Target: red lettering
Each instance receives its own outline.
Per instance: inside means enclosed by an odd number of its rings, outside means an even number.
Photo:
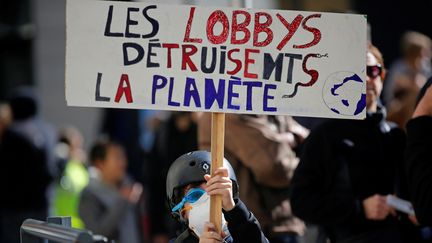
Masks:
[[[200,38],[190,38],[190,33],[193,20],[195,11],[195,7],[191,7],[189,16],[186,28],[184,39],[183,41],[185,42],[198,43],[202,43],[202,39]]]
[[[253,45],[257,47],[263,47],[268,45],[273,39],[273,33],[271,29],[268,27],[270,26],[272,22],[272,18],[270,14],[262,12],[258,12],[256,13],[255,14],[255,25],[253,41]],[[263,33],[261,32],[265,32],[267,35],[266,39],[260,42],[258,41],[259,37],[259,33]],[[266,17],[266,21],[262,23],[260,21],[260,17],[262,16]]]
[[[122,74],[117,91],[115,98],[115,102],[119,103],[123,95],[124,94],[125,94],[127,103],[131,103],[133,102],[130,85],[129,79],[127,74]],[[126,86],[123,85],[126,84]]]
[[[251,17],[249,13],[243,10],[235,10],[234,12],[233,10],[232,22],[231,43],[232,44],[244,44],[248,42],[250,38],[251,33],[247,27],[249,26],[251,19]],[[244,16],[245,16],[245,20],[241,23],[238,23],[237,16],[240,15],[240,14]],[[241,39],[237,39],[237,34],[239,32],[243,32],[245,36]]]
[[[172,66],[171,49],[175,48],[175,49],[179,48],[179,44],[169,43],[163,43],[162,46],[163,48],[167,48],[167,68],[171,68]]]
[[[215,44],[219,44],[224,43],[227,39],[228,37],[229,25],[228,19],[224,12],[220,10],[216,10],[208,17],[206,32],[207,30],[207,37],[210,43]],[[222,32],[218,35],[214,35],[214,27],[216,23],[217,23],[220,22],[223,26]]]
[[[245,64],[244,73],[244,77],[248,78],[252,78],[254,79],[258,78],[258,75],[254,73],[249,73],[249,64],[253,64],[255,63],[255,59],[253,59],[249,58],[249,54],[252,53],[260,53],[260,50],[252,49],[245,49]]]
[[[302,68],[305,73],[309,74],[311,78],[308,82],[304,83],[299,82],[295,84],[294,89],[294,90],[291,94],[286,97],[291,98],[292,98],[296,96],[298,89],[298,87],[308,87],[312,86],[317,82],[319,75],[318,71],[317,70],[309,69],[306,66],[306,64],[309,58],[312,57],[317,57],[317,54],[307,54],[303,60],[302,67]]]
[[[197,67],[195,65],[191,59],[190,56],[194,55],[198,50],[196,46],[192,45],[182,45],[182,70],[186,70],[186,66],[188,66],[190,70],[194,72],[198,71]]]
[[[304,48],[308,48],[317,44],[318,44],[321,39],[321,33],[319,29],[307,26],[307,21],[312,18],[320,18],[321,16],[321,14],[314,14],[305,18],[302,24],[303,29],[304,29],[314,34],[314,39],[309,43],[301,45],[295,45],[292,47],[301,49]]]
[[[311,57],[315,57],[318,55],[314,54],[307,54],[303,60],[302,67],[303,71],[311,76],[311,78],[309,82],[305,83],[300,83],[300,86],[308,87],[314,85],[318,79],[319,75],[318,71],[313,69],[308,69],[306,66],[306,64],[309,58]]]
[[[241,50],[237,48],[236,48],[228,51],[228,59],[236,65],[234,69],[230,71],[227,71],[227,74],[231,75],[235,75],[236,74],[241,70],[242,66],[242,62],[238,59],[232,57],[232,53],[234,52],[238,52]]]
[[[296,17],[291,24],[278,13],[279,14],[276,14],[278,18],[286,28],[288,31],[287,35],[283,38],[281,42],[278,44],[277,49],[280,50],[283,48],[292,37],[297,30],[300,24],[303,19],[303,16],[300,14],[296,16]]]

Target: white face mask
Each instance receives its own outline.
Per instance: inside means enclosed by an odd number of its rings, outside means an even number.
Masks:
[[[210,196],[206,193],[204,193],[195,203],[191,203],[189,204],[191,208],[189,212],[188,223],[189,221],[189,227],[198,237],[202,235],[204,231],[204,227],[205,223],[210,221]],[[229,234],[229,232],[227,227],[227,223],[225,219],[223,213],[222,215],[222,229],[227,237]]]

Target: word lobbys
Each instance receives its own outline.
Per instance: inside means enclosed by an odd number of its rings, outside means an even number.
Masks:
[[[254,21],[253,28],[251,23],[252,19],[251,13],[244,10],[232,10],[231,25],[227,14],[221,10],[214,10],[208,18],[205,31],[207,39],[211,44],[227,44],[229,38],[229,44],[236,45],[242,45],[248,43],[252,37],[254,47],[264,47],[269,45],[274,39],[274,31],[272,27],[277,30],[286,32],[285,36],[278,42],[277,49],[281,51],[295,34],[301,25],[303,29],[313,34],[313,39],[308,43],[298,44],[294,44],[292,48],[299,49],[308,48],[317,44],[321,39],[321,31],[317,28],[308,25],[309,20],[315,18],[320,18],[322,14],[312,14],[306,17],[299,13],[290,23],[285,17],[278,13],[276,15],[279,22],[284,26],[284,30],[272,26],[274,21],[272,15],[265,12],[256,12],[253,17]],[[133,13],[139,12],[141,9],[132,7],[127,8],[127,18],[125,22],[124,32],[114,32],[111,29],[114,8],[111,4],[108,12],[105,30],[105,36],[115,37],[136,38],[151,38],[157,35],[159,28],[159,24],[157,20],[149,16],[148,11],[152,9],[157,9],[156,5],[150,5],[143,9],[142,13],[144,17],[152,26],[152,31],[149,33],[141,34],[131,32],[130,27],[135,25],[139,25],[139,21],[133,18]],[[196,8],[191,6],[185,32],[183,42],[188,43],[203,43],[202,37],[191,37],[191,31],[193,27],[194,19]],[[218,24],[222,25],[222,31],[217,34],[214,27]],[[265,40],[258,40],[261,33],[266,35]],[[238,33],[242,33],[242,38],[238,38]],[[243,18],[243,22],[238,20]]]

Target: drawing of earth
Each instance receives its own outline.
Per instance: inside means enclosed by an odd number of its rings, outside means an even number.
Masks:
[[[355,116],[361,113],[365,109],[366,105],[365,81],[364,81],[356,74],[351,72],[342,71],[331,74],[328,78],[325,83],[323,90],[323,99],[326,105],[329,109],[335,113],[342,115],[349,116]]]

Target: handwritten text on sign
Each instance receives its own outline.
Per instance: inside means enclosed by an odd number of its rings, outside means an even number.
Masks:
[[[275,10],[254,10],[167,5],[149,5],[141,3],[94,1],[77,1],[67,0],[66,98],[69,105],[84,106],[158,109],[169,110],[206,111],[263,114],[284,114],[309,116],[363,118],[365,113],[365,84],[366,20],[363,15],[355,15]]]

